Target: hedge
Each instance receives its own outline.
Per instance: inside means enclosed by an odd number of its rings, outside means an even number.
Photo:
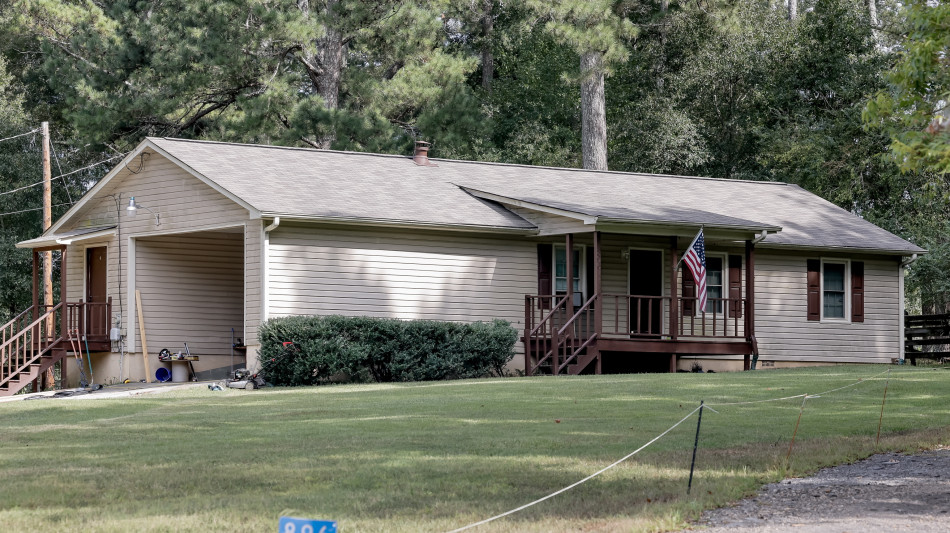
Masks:
[[[399,382],[473,378],[491,375],[503,375],[506,365],[514,355],[514,346],[519,334],[507,321],[497,320],[490,323],[459,323],[423,320],[408,321],[367,317],[348,317],[333,315],[284,317],[267,320],[259,329],[261,345],[259,363],[265,379],[275,385],[312,385],[327,382],[341,374],[351,381]],[[295,342],[296,350],[287,350],[282,344],[287,341]]]

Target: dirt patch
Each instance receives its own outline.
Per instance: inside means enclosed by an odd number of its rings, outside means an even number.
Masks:
[[[695,527],[707,533],[843,533],[898,532],[942,533],[950,531],[950,447],[909,455],[890,453],[876,455],[857,463],[824,469],[810,478],[790,479],[765,486],[756,496],[743,500],[732,506],[705,512]]]

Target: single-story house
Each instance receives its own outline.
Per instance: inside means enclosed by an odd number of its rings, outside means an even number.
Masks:
[[[903,265],[924,250],[792,184],[429,159],[423,142],[412,157],[148,137],[41,236],[16,246],[63,253],[63,305],[51,311],[38,304],[2,331],[4,358],[15,351],[11,339],[30,328],[45,350],[67,331],[39,331],[45,313],[62,313],[61,321],[91,341],[97,380],[145,377],[136,293],[140,295],[151,372],[159,365],[155,354],[163,347],[177,353],[187,342],[199,376],[218,377],[232,366],[232,332],[245,343],[249,367],[256,363],[258,325],[272,316],[333,314],[461,321],[508,320],[523,333],[513,367],[528,374],[690,369],[695,362],[715,370],[748,369],[752,357],[762,366],[889,362],[902,356]],[[701,227],[705,234],[709,302],[699,310],[692,276],[677,261]],[[0,388],[34,375],[24,366],[0,376]]]

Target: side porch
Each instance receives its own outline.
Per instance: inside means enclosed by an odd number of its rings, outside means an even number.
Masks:
[[[562,242],[539,243],[538,294],[525,296],[525,329],[523,334],[526,375],[601,373],[608,367],[630,368],[648,360],[654,370],[666,369],[675,373],[680,356],[743,356],[743,369],[753,369],[758,355],[755,333],[755,243],[764,237],[766,228],[732,229],[707,229],[707,268],[710,287],[705,308],[700,309],[693,278],[680,262],[681,254],[699,227],[693,226],[662,235],[656,229],[644,234],[644,228],[564,234]]]
[[[110,329],[110,318],[112,314],[112,298],[105,296],[105,286],[95,286],[87,280],[89,292],[87,298],[69,302],[67,296],[69,287],[68,268],[60,268],[59,303],[40,303],[40,275],[41,253],[60,252],[60,265],[67,264],[67,246],[33,248],[32,305],[5,324],[0,327],[0,396],[8,396],[16,393],[32,382],[34,390],[38,390],[40,376],[55,365],[59,364],[61,382],[66,383],[69,366],[65,362],[69,355],[107,351],[111,350]],[[52,293],[48,285],[44,292]]]

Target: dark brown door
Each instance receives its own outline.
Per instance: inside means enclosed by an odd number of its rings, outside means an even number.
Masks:
[[[631,250],[629,276],[630,296],[663,296],[662,252],[647,250]],[[660,298],[634,298],[630,298],[630,324],[632,333],[637,334],[659,335],[662,327],[662,307]]]
[[[94,305],[87,306],[85,333],[89,335],[104,335],[108,333],[109,325],[109,318],[107,314],[107,308],[105,304],[107,299],[107,247],[96,247],[86,249],[86,296],[85,301]]]

